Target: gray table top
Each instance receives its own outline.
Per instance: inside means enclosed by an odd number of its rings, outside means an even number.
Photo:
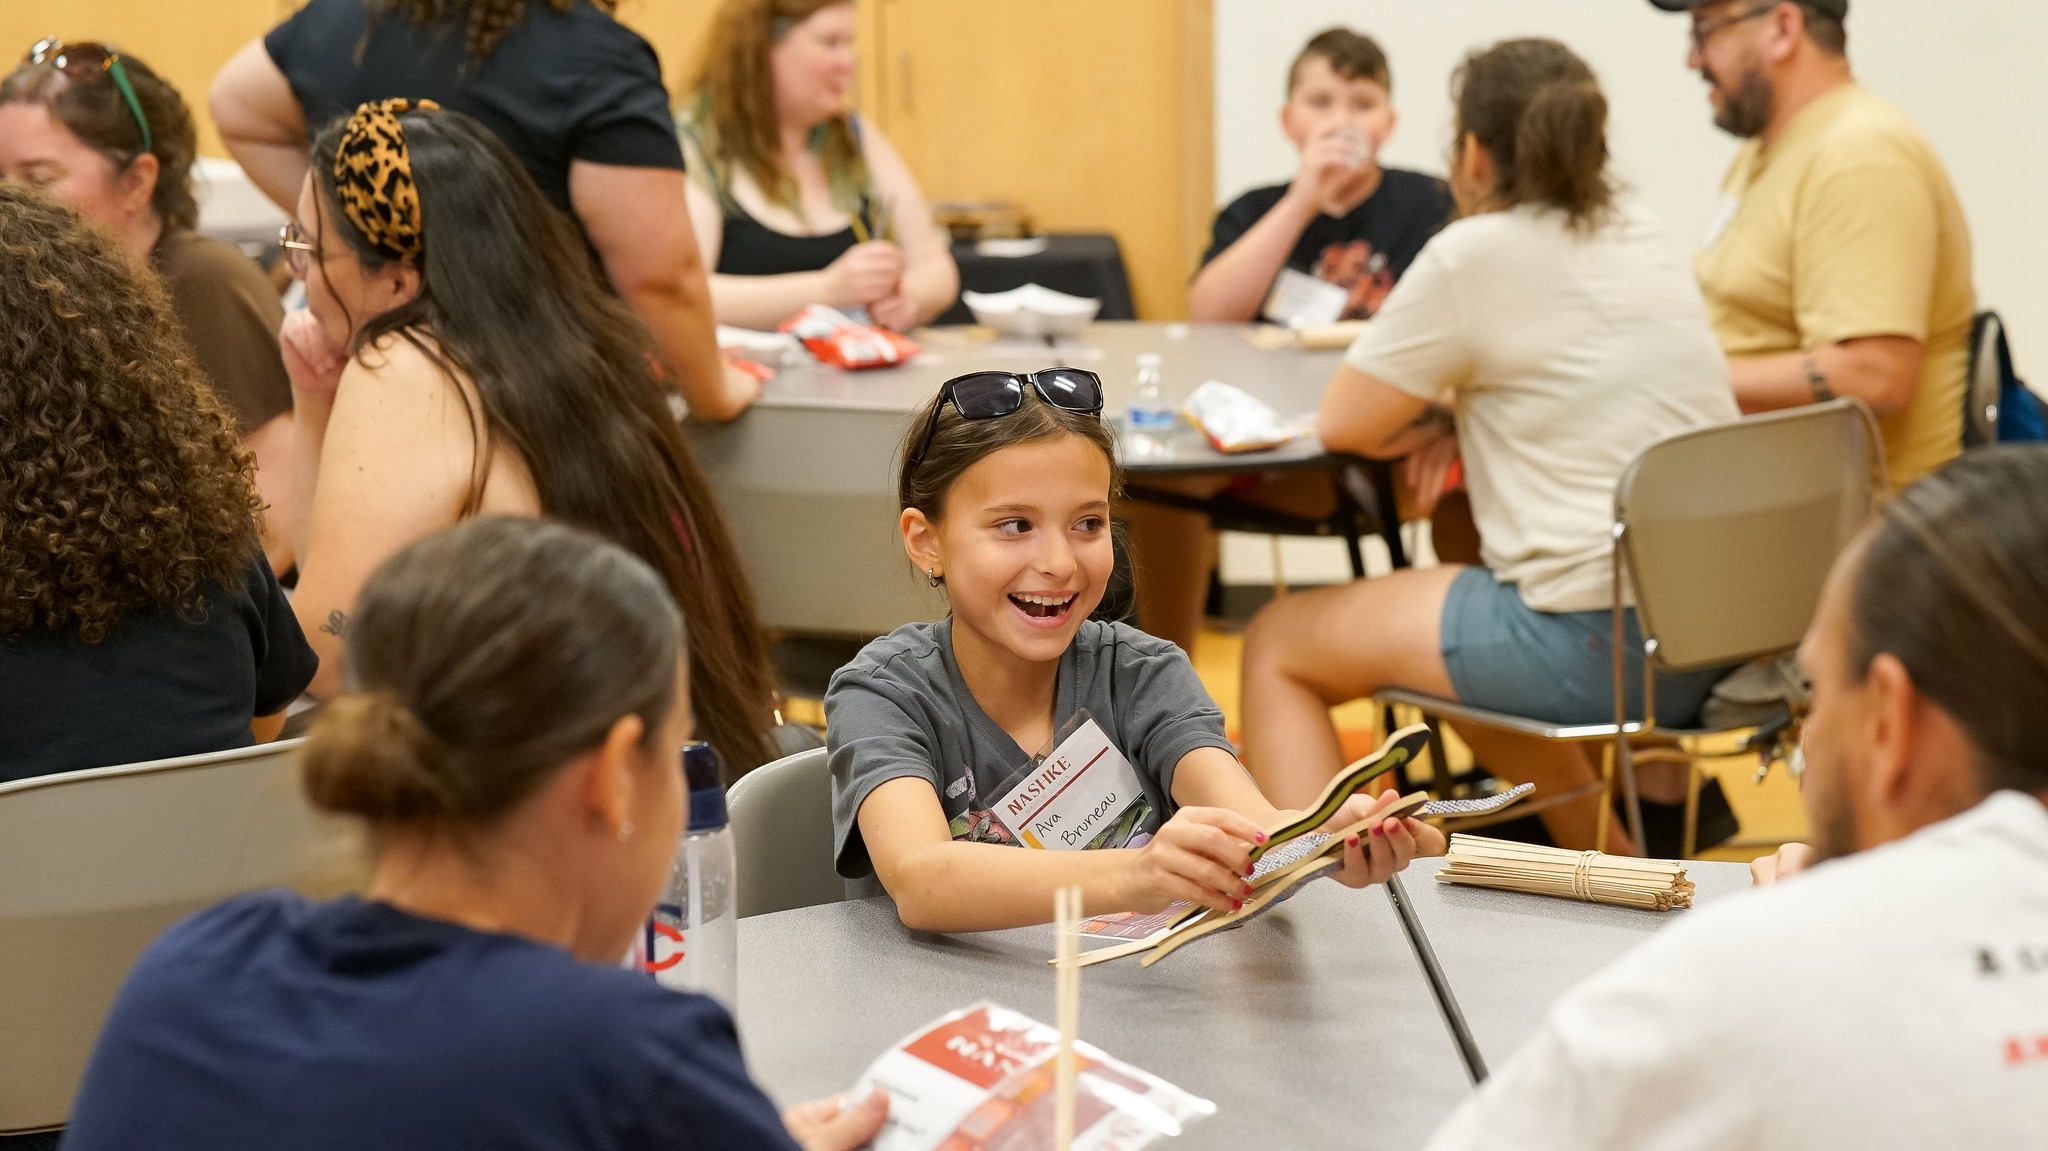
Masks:
[[[1218,1112],[1172,1143],[1175,1148],[1417,1147],[1469,1090],[1468,1079],[1399,923],[1381,890],[1355,891],[1318,881],[1268,917],[1185,947],[1148,970],[1131,959],[1089,968],[1082,979],[1081,1034],[1085,1040],[1218,1104]],[[741,920],[739,1026],[750,1069],[779,1105],[841,1092],[880,1052],[944,1013],[986,998],[1046,1021],[1054,1019],[1051,927],[948,937],[908,932],[885,900],[840,903]]]
[[[786,368],[766,385],[756,408],[909,413],[919,408],[950,377],[978,370],[1032,371],[1054,365],[1090,369],[1103,378],[1109,415],[1120,417],[1140,352],[1161,355],[1164,398],[1176,406],[1198,385],[1213,378],[1249,391],[1289,420],[1311,426],[1321,397],[1341,360],[1340,352],[1260,349],[1247,339],[1242,325],[1107,322],[1091,324],[1079,338],[1055,345],[974,339],[966,329],[931,329],[920,335],[926,351],[911,363],[899,367],[849,371],[811,362]],[[1126,453],[1126,466],[1151,471],[1252,470],[1303,464],[1325,456],[1312,434],[1274,451],[1227,456],[1217,452],[1185,421],[1164,441],[1164,450],[1142,458]]]
[[[1567,990],[1687,911],[1655,912],[1436,882],[1443,858],[1417,859],[1404,875],[1406,892],[1490,1072],[1496,1069],[1534,1033],[1554,1002]],[[1694,908],[1746,891],[1752,884],[1746,864],[1689,860],[1684,866],[1695,887]]]

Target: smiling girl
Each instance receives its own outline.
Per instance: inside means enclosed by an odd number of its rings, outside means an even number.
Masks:
[[[913,423],[898,484],[905,552],[922,575],[945,588],[953,609],[947,620],[906,625],[872,643],[832,679],[826,701],[839,870],[850,878],[877,876],[908,927],[939,931],[989,930],[1047,921],[1056,888],[1079,884],[1087,913],[1157,910],[1178,899],[1228,911],[1249,892],[1250,850],[1289,817],[1266,801],[1236,758],[1218,711],[1180,648],[1120,624],[1090,620],[1112,569],[1111,502],[1119,481],[1112,432],[1101,418],[1101,381],[1087,371],[1056,367],[1027,376],[984,371],[950,380]],[[1418,854],[1442,851],[1442,834],[1414,820],[1389,820],[1347,844],[1340,881],[1356,887],[1383,880]],[[1331,823],[1349,824],[1367,817],[1391,796],[1352,799]]]

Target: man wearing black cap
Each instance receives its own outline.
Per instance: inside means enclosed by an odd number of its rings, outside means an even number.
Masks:
[[[1891,482],[1900,487],[1959,454],[1968,337],[1975,308],[1968,234],[1955,194],[1932,146],[1900,110],[1854,82],[1846,54],[1848,0],[1650,0],[1659,9],[1688,12],[1692,22],[1688,64],[1706,80],[1716,126],[1747,141],[1724,179],[1724,197],[1695,259],[1695,268],[1743,410],[1763,412],[1851,394],[1868,402],[1881,418]]]

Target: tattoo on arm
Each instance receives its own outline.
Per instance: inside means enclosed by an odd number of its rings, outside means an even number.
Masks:
[[[347,617],[345,613],[339,610],[332,610],[326,621],[319,626],[318,630],[339,638],[344,636],[347,624]]]
[[[1450,411],[1442,405],[1432,403],[1427,405],[1421,413],[1401,428],[1390,434],[1382,442],[1383,447],[1396,443],[1418,431],[1432,429],[1445,435],[1455,432],[1455,421]]]

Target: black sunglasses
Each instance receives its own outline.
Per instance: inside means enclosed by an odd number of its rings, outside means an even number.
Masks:
[[[36,42],[23,61],[32,66],[49,66],[75,80],[86,81],[104,74],[110,78],[138,126],[141,143],[140,153],[153,151],[152,131],[117,51],[97,42],[66,43],[54,36]]]
[[[1068,367],[1054,367],[1026,374],[991,371],[976,372],[953,378],[943,385],[910,466],[914,469],[921,465],[936,433],[939,417],[947,402],[951,402],[964,420],[984,420],[1010,416],[1022,408],[1027,383],[1043,402],[1063,410],[1080,413],[1099,413],[1104,407],[1101,379],[1094,372]]]

